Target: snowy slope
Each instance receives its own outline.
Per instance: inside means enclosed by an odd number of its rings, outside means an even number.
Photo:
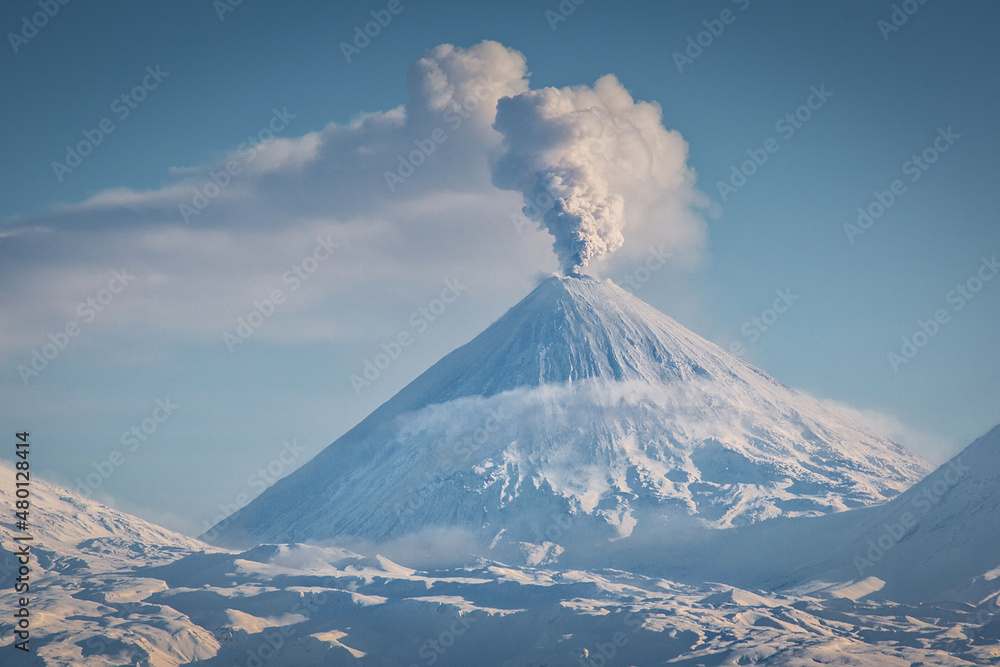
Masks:
[[[641,517],[677,512],[694,515],[712,527],[729,527],[781,516],[815,515],[884,502],[924,476],[930,467],[920,458],[720,349],[611,283],[584,277],[553,277],[544,282],[473,341],[446,356],[306,465],[274,486],[209,534],[221,545],[249,546],[263,542],[319,541],[343,535],[383,541],[430,529],[462,529],[487,542],[501,534],[504,542],[542,544],[571,525],[580,542],[629,535]]]
[[[956,666],[1000,664],[1000,608],[995,605],[923,604],[854,600],[866,582],[817,589],[815,593],[777,592],[722,583],[684,582],[601,567],[585,569],[513,566],[484,559],[460,568],[413,569],[377,555],[366,556],[333,546],[266,544],[241,552],[216,550],[33,478],[32,533],[42,562],[32,559],[32,654],[23,654],[3,646],[0,664],[60,667],[277,665],[309,667],[324,664],[370,666],[432,665],[573,666],[679,664],[801,665],[832,664],[870,667],[924,665]],[[974,514],[954,516],[952,539],[973,549],[986,544],[971,539],[967,528],[991,528],[989,507],[979,516],[973,512],[997,488],[989,476],[968,475],[976,484],[953,509]],[[727,538],[778,525],[804,525],[835,520],[869,521],[876,507],[822,517],[769,521],[739,529],[701,532]],[[772,552],[771,570],[796,568],[798,555],[792,550]],[[0,465],[0,502],[9,503],[14,471]],[[728,544],[728,561],[744,561],[744,540]],[[15,609],[14,593],[7,586],[0,590],[0,609]],[[14,620],[6,613],[0,620],[0,636],[12,637]],[[712,552],[703,550],[690,559],[706,573]],[[10,524],[0,524],[4,546],[13,544]],[[976,460],[996,473],[995,461]],[[980,517],[966,527],[962,516]],[[982,450],[996,447],[995,436]]]
[[[195,539],[178,534],[80,496],[31,476],[28,531],[18,530],[13,526],[15,472],[9,464],[0,462],[0,573],[5,584],[0,591],[0,606],[5,612],[0,620],[0,634],[6,641],[15,635],[12,613],[21,595],[30,599],[31,629],[30,654],[4,645],[0,665],[38,664],[83,667],[115,665],[177,665],[214,655],[218,646],[212,635],[172,608],[140,602],[166,586],[164,582],[139,575],[139,569],[170,563],[195,551],[219,551]],[[19,570],[14,536],[31,536],[28,584],[30,588],[15,597],[12,582]]]
[[[34,477],[30,477],[30,501],[29,526],[27,532],[16,530],[14,524],[14,485],[15,471],[10,463],[0,461],[0,508],[5,509],[0,515],[3,556],[2,567],[10,562],[9,550],[14,543],[13,536],[27,534],[33,537],[32,552],[38,557],[44,571],[63,571],[77,567],[99,572],[103,568],[118,568],[132,564],[141,567],[160,560],[170,561],[192,550],[212,549],[203,542],[168,530],[128,514],[116,510]]]
[[[855,579],[875,577],[882,581],[877,596],[904,601],[959,600],[979,604],[992,599],[995,605],[1000,587],[1000,428],[1000,424],[926,478],[890,503],[870,511],[853,531],[848,548],[836,552],[823,561],[818,570],[824,579]]]
[[[624,569],[668,576],[681,582],[722,581],[736,586],[885,599],[903,603],[956,602],[970,605],[1000,620],[1000,436],[1000,424],[900,496],[883,505],[828,516],[773,520],[728,531],[648,531],[592,551],[584,558],[563,557],[559,565],[579,568],[595,562],[612,562]]]
[[[723,584],[687,584],[610,569],[579,570],[518,567],[485,560],[463,568],[414,570],[379,556],[366,557],[340,548],[294,544],[259,546],[244,552],[178,552],[170,563],[158,557],[146,568],[137,553],[130,564],[112,560],[98,572],[85,567],[46,573],[33,591],[33,653],[27,656],[3,647],[2,665],[42,664],[51,667],[281,665],[285,667],[328,665],[395,667],[401,665],[576,666],[679,664],[801,665],[834,664],[870,667],[924,665],[954,666],[1000,664],[1000,649],[995,640],[996,621],[965,608],[857,602],[841,598],[750,591]],[[11,593],[0,590],[0,605],[11,609]],[[0,632],[9,637],[13,624],[3,617]],[[39,509],[51,517],[58,508],[41,502]],[[86,506],[97,514],[107,514],[107,508]],[[117,516],[128,524],[139,520]]]
[[[420,571],[404,568],[383,558],[365,558],[341,549],[294,545],[264,545],[240,554],[198,555],[146,572],[170,586],[147,600],[181,611],[219,638],[218,655],[196,665],[246,664],[253,656],[271,657],[265,664],[314,666],[323,664],[368,666],[449,665],[597,667],[601,665],[830,665],[882,666],[999,664],[1000,647],[989,641],[991,622],[965,610],[942,607],[913,608],[887,603],[853,603],[847,600],[753,592],[721,584],[686,585],[609,569],[586,571],[507,566],[488,561],[457,569]]]

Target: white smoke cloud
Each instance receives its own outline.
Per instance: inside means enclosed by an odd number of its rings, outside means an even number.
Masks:
[[[459,278],[475,292],[484,312],[495,315],[530,288],[535,275],[553,269],[545,233],[523,234],[509,222],[520,196],[493,186],[505,176],[522,193],[531,188],[562,193],[552,226],[565,241],[561,263],[583,266],[622,246],[621,224],[627,214],[630,228],[618,257],[646,257],[649,244],[694,247],[703,240],[702,223],[691,211],[693,177],[686,166],[686,144],[677,133],[664,130],[657,105],[635,101],[612,75],[589,87],[530,91],[525,55],[496,42],[487,41],[465,48],[445,44],[430,49],[411,65],[406,81],[407,103],[391,109],[361,113],[347,123],[330,123],[318,131],[298,132],[300,120],[292,117],[280,134],[248,155],[235,146],[211,164],[173,168],[163,186],[145,191],[111,186],[82,202],[54,208],[38,216],[8,221],[0,233],[0,362],[15,366],[75,316],[77,304],[106,282],[109,270],[125,267],[139,279],[88,331],[88,338],[114,349],[136,348],[133,357],[142,358],[151,345],[196,340],[225,349],[218,341],[253,304],[284,285],[283,274],[311,251],[318,237],[335,239],[344,249],[261,330],[258,339],[285,344],[363,340],[394,335],[399,322],[446,278]],[[214,181],[232,161],[242,168],[219,189]],[[415,152],[433,144],[434,150],[409,171],[400,161],[415,163]],[[272,110],[263,108],[260,127],[267,124]],[[208,205],[193,212],[197,196]],[[503,155],[491,170],[490,156]],[[628,251],[646,233],[650,239]],[[219,194],[206,199],[209,186]]]
[[[127,268],[139,281],[88,329],[88,337],[146,331],[146,340],[198,339],[214,346],[248,307],[284,285],[283,273],[309,253],[319,237],[331,236],[344,248],[261,331],[260,338],[290,344],[313,341],[343,341],[386,328],[385,336],[445,278],[458,278],[499,307],[529,289],[533,272],[545,267],[549,254],[540,239],[525,239],[506,220],[514,197],[491,186],[486,156],[501,140],[493,125],[497,99],[528,90],[525,56],[498,43],[487,41],[465,48],[446,44],[430,49],[411,65],[407,78],[408,102],[392,109],[360,113],[347,123],[331,123],[316,131],[299,131],[301,119],[292,117],[280,135],[250,151],[234,146],[211,163],[171,169],[164,186],[141,191],[113,185],[78,203],[58,206],[35,217],[6,221],[0,231],[0,363],[16,365],[75,316],[78,303],[106,283],[109,270]],[[386,174],[398,175],[399,164],[430,140],[435,149],[390,192]],[[227,162],[240,165],[239,174],[226,176]],[[263,108],[260,127],[266,127],[272,111]]]
[[[591,87],[547,88],[499,99],[494,127],[503,136],[502,153],[492,161],[492,181],[497,187],[521,192],[524,200],[524,214],[540,223],[554,238],[553,246],[564,273],[575,273],[623,246],[626,218],[636,227],[658,226],[674,244],[701,245],[705,223],[690,210],[703,200],[694,188],[694,174],[687,164],[687,145],[679,133],[663,127],[661,109],[656,103],[636,102],[614,75],[605,75]]]

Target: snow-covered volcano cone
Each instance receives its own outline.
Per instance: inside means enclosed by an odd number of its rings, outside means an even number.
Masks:
[[[541,544],[572,532],[577,540],[619,538],[634,529],[637,518],[683,512],[712,527],[724,528],[775,517],[820,514],[884,502],[923,477],[930,468],[922,459],[701,338],[611,282],[577,276],[549,278],[471,342],[451,352],[300,469],[286,477],[205,536],[211,541],[231,546],[350,537],[380,541],[445,527],[472,531],[487,543],[502,532],[504,539]]]

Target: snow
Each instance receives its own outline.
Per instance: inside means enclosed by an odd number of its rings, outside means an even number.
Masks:
[[[876,577],[836,579],[836,568],[823,570],[827,544],[804,539],[800,527],[823,522],[832,541],[863,534],[864,528],[921,492],[920,485],[884,506],[815,518],[781,519],[723,531],[703,529],[703,535],[735,542],[710,544],[691,559],[698,567],[690,582],[608,568],[536,567],[484,561],[454,568],[418,569],[401,565],[383,556],[358,554],[337,545],[263,544],[244,551],[221,551],[33,479],[37,493],[32,532],[53,568],[47,569],[33,561],[33,655],[40,664],[59,666],[126,664],[151,666],[257,664],[310,665],[326,664],[391,665],[450,665],[483,664],[552,665],[601,664],[597,657],[614,649],[614,664],[883,665],[1000,665],[997,637],[1000,552],[993,550],[938,585],[981,597],[974,601],[871,599],[892,588]],[[992,540],[1000,514],[992,510],[1000,486],[991,485],[999,429],[966,450],[976,467],[960,478],[924,521],[953,521],[955,534],[968,533],[965,518]],[[746,583],[770,576],[753,558],[754,544],[771,544],[772,572],[817,562],[828,583],[794,591],[790,587]],[[729,574],[709,557],[722,545],[725,561],[745,566]],[[90,527],[92,534],[61,535],[63,526]],[[0,607],[13,607],[13,592],[0,590]],[[670,562],[670,543],[660,543],[654,553]],[[3,544],[11,544],[12,527],[2,522]],[[3,616],[0,632],[9,637],[14,625]],[[963,590],[958,579],[976,571]],[[0,475],[14,476],[12,470],[0,465]],[[922,483],[931,485],[946,466]]]
[[[261,542],[319,542],[347,537],[380,543],[434,528],[473,531],[473,541],[485,548],[499,536],[506,545],[563,542],[550,536],[567,530],[599,540],[621,539],[639,528],[640,516],[666,516],[680,507],[717,529],[786,516],[816,515],[881,503],[909,487],[930,470],[925,461],[808,396],[791,389],[702,338],[613,284],[586,277],[556,277],[546,280],[477,338],[442,359],[312,460],[210,532],[220,545],[244,547]]]
[[[974,442],[961,453],[891,502],[858,515],[858,519],[840,536],[847,548],[832,551],[818,569],[842,578],[859,576],[859,571],[886,581],[880,594],[894,599],[914,602],[928,600],[957,600],[974,603],[987,599],[1000,589],[996,575],[1000,557],[1000,432],[999,425]]]
[[[302,469],[265,493],[219,533],[247,546],[225,550],[167,530],[32,478],[32,655],[26,659],[5,648],[2,664],[175,666],[180,665],[612,665],[1000,665],[1000,425],[916,485],[927,468],[922,460],[715,347],[612,285],[585,278],[549,279],[478,338],[444,359]],[[12,513],[0,514],[0,568],[14,572]],[[859,572],[858,563],[881,538],[886,546]],[[0,588],[0,609],[16,607],[12,588]],[[11,485],[0,484],[0,506],[12,507]],[[0,636],[12,637],[13,618],[0,615]],[[0,463],[0,477],[13,480],[13,470]]]

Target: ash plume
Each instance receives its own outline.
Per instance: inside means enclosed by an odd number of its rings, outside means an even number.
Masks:
[[[664,129],[659,105],[636,101],[613,75],[605,75],[592,86],[533,90],[499,100],[494,127],[502,136],[501,152],[491,163],[492,182],[496,187],[520,192],[524,199],[523,213],[543,226],[554,238],[553,247],[564,274],[574,274],[623,246],[626,218],[648,225],[651,213],[666,196],[688,201],[694,199],[693,175],[686,165],[687,145],[677,132]],[[671,236],[691,236],[691,228],[699,225],[690,215],[657,216],[656,224],[681,226]]]

